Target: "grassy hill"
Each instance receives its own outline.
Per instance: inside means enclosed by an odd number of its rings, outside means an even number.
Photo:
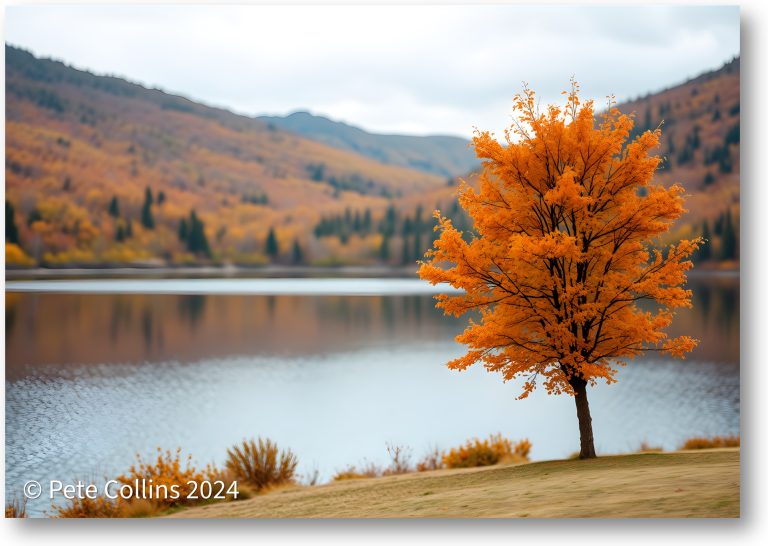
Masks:
[[[514,518],[631,517],[740,517],[740,473],[738,448],[696,452],[654,453],[601,457],[597,459],[548,461],[515,466],[501,466],[454,470],[442,470],[388,477],[337,482],[328,485],[278,490],[247,500],[214,504],[180,511],[172,517],[313,518],[494,517]]]
[[[450,215],[461,229],[469,226],[455,203],[456,175],[475,164],[464,140],[451,137],[409,137],[369,134],[357,128],[300,112],[284,118],[249,118],[117,78],[95,75],[6,45],[6,263],[12,267],[39,265],[51,267],[127,264],[198,264],[202,263],[339,265],[344,264],[412,265],[431,244],[434,207]],[[621,105],[622,110],[636,113],[637,131],[665,124],[661,152],[668,158],[658,176],[663,183],[680,182],[689,190],[688,213],[677,225],[672,237],[703,235],[712,242],[697,258],[714,266],[735,265],[738,259],[739,179],[739,59],[722,68],[656,94]]]
[[[281,128],[335,147],[352,151],[388,164],[398,165],[418,169],[445,177],[461,176],[478,167],[479,163],[469,145],[469,140],[451,136],[418,136],[373,134],[342,122],[335,122],[325,117],[313,115],[307,112],[296,112],[284,117],[260,117],[265,121]]]

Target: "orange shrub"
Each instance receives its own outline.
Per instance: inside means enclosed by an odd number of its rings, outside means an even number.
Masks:
[[[691,438],[685,441],[681,448],[684,450],[717,448],[730,447],[740,447],[740,436],[715,436],[711,438],[699,437]]]
[[[16,244],[5,242],[5,252],[6,264],[10,266],[24,266],[26,267],[35,265],[35,260],[30,257]]]
[[[518,463],[527,461],[531,447],[531,443],[525,439],[513,445],[511,441],[500,434],[494,434],[483,440],[477,439],[469,440],[463,445],[452,449],[443,456],[443,464],[448,468],[463,468],[494,465],[500,463]]]
[[[92,499],[87,497],[68,500],[64,505],[53,507],[56,518],[101,518],[142,517],[154,515],[171,507],[198,504],[202,499],[187,499],[193,487],[187,484],[191,481],[199,483],[203,481],[220,479],[215,468],[210,466],[201,471],[192,466],[191,455],[183,462],[180,447],[174,452],[158,448],[156,460],[145,461],[137,454],[137,461],[126,474],[118,476],[116,480],[119,484],[132,486],[135,495],[130,498],[122,498],[116,489],[111,492],[119,497],[113,500],[103,496]],[[141,494],[153,496],[153,499],[141,498]],[[171,494],[174,490],[178,492],[178,498]]]
[[[156,460],[145,462],[137,453],[137,463],[130,468],[128,473],[117,477],[117,482],[133,486],[137,481],[146,483],[170,491],[176,488],[179,492],[179,498],[175,499],[162,495],[153,501],[163,508],[198,503],[199,499],[187,499],[194,486],[188,485],[190,481],[199,483],[205,480],[214,480],[217,472],[210,465],[203,470],[196,469],[192,464],[192,456],[188,455],[183,466],[180,447],[173,453],[169,450],[163,451],[158,447]]]
[[[86,497],[77,497],[68,500],[63,506],[54,506],[55,517],[60,518],[114,518],[121,517],[121,503],[116,500],[111,500],[104,497],[98,497],[94,499]]]
[[[27,497],[24,496],[20,499],[14,496],[13,500],[6,503],[5,512],[5,519],[14,518],[26,518],[27,514],[26,509]]]

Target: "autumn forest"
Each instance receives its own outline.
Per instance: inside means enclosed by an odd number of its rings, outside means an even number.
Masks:
[[[412,266],[435,241],[433,210],[438,209],[467,237],[473,227],[455,197],[462,180],[476,185],[478,166],[468,141],[452,137],[382,137],[309,115],[280,118],[249,118],[112,77],[94,75],[52,60],[40,59],[23,50],[6,45],[6,262],[9,267],[66,267],[192,265],[205,264],[251,266],[271,264],[317,266],[363,265]],[[662,135],[656,152],[664,158],[656,174],[662,185],[680,184],[687,190],[686,213],[667,236],[671,240],[701,236],[708,241],[697,252],[695,260],[704,267],[735,267],[739,262],[739,59],[721,68],[672,88],[619,105],[622,112],[635,114],[634,135],[661,125]]]

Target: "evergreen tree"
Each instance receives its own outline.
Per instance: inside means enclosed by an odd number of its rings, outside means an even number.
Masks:
[[[292,260],[294,264],[299,264],[304,262],[303,252],[299,243],[297,239],[294,239],[292,251]]]
[[[211,251],[204,229],[204,223],[197,217],[196,213],[193,209],[190,214],[189,223],[189,229],[187,241],[187,247],[189,251],[195,254],[202,254],[209,258],[211,257]]]
[[[423,213],[423,209],[421,205],[418,205],[415,215],[414,224],[414,229],[417,234],[421,232],[423,228],[423,218],[422,220]]]
[[[353,223],[353,232],[358,233],[362,231],[362,219],[359,213],[359,211],[355,211]]]
[[[108,210],[109,214],[114,218],[118,218],[120,215],[119,208],[119,204],[117,196],[113,196],[110,202]]]
[[[706,240],[699,248],[697,252],[699,261],[707,261],[711,259],[711,235],[709,226],[706,218],[703,222],[702,231],[702,237]]]
[[[13,204],[7,200],[5,202],[5,240],[7,242],[19,245],[20,241],[18,229],[15,220],[15,210]]]
[[[115,238],[117,242],[122,242],[126,239],[125,229],[121,223],[117,227]]]
[[[390,237],[395,234],[395,226],[397,219],[397,212],[394,205],[390,204],[386,210],[385,217],[382,228],[382,234],[386,236],[386,237]]]
[[[187,240],[189,232],[187,221],[185,218],[182,218],[179,224],[178,235],[179,240],[183,242]]]
[[[404,223],[403,221],[402,234],[405,238],[413,232],[413,225],[411,219],[408,217],[406,217]]]
[[[362,227],[365,234],[370,233],[372,225],[372,221],[371,210],[367,207],[364,212],[363,223]]]
[[[274,259],[278,256],[279,252],[279,248],[278,243],[274,229],[271,227],[268,233],[266,241],[266,251],[267,255]]]
[[[378,252],[380,260],[385,263],[389,261],[390,257],[390,242],[389,237],[385,235],[382,239]]]
[[[737,246],[736,235],[730,210],[728,210],[725,216],[725,220],[723,225],[723,229],[721,245],[721,258],[724,260],[731,260],[736,258]]]
[[[143,226],[147,229],[154,229],[155,224],[152,212],[151,207],[153,200],[151,190],[147,186],[145,194],[145,201],[142,207],[141,214],[141,222]]]
[[[411,257],[410,250],[407,237],[404,236],[403,239],[402,253],[402,257],[401,261],[403,265],[409,264],[411,261]]]
[[[159,191],[158,195],[157,196],[157,201],[158,205],[162,205],[165,201],[166,199],[164,191]]]
[[[414,237],[414,243],[412,261],[414,262],[421,259],[423,256],[424,249],[423,251],[422,246],[421,232],[417,231]]]

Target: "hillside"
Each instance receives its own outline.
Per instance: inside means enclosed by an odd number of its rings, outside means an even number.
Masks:
[[[460,230],[470,227],[455,200],[457,177],[474,163],[465,141],[452,137],[408,137],[369,134],[360,129],[300,112],[284,118],[250,118],[113,77],[95,75],[6,45],[6,260],[9,267],[195,264],[413,265],[433,239],[431,211],[436,207],[453,218]],[[657,127],[663,119],[662,153],[667,158],[657,178],[664,183],[681,182],[689,193],[686,216],[677,224],[672,237],[703,235],[712,242],[696,258],[714,267],[734,266],[738,259],[739,183],[739,59],[721,68],[656,94],[620,105],[624,112],[636,112],[637,131]]]
[[[687,191],[686,207],[689,212],[682,217],[671,236],[676,238],[693,235],[703,235],[712,242],[699,257],[699,261],[718,261],[732,264],[738,260],[740,175],[740,59],[736,58],[719,69],[701,75],[675,87],[618,106],[621,111],[636,114],[635,133],[662,126],[661,153],[665,160],[656,178],[663,184],[680,183]]]
[[[695,452],[653,453],[601,457],[591,460],[549,461],[513,466],[496,466],[472,469],[444,470],[371,479],[352,480],[320,486],[280,490],[246,500],[213,504],[179,511],[172,517],[306,518],[310,517],[339,518],[467,517],[521,518],[628,517],[740,517],[739,449]]]
[[[445,177],[452,177],[464,175],[478,167],[479,163],[469,146],[469,141],[458,137],[448,136],[417,136],[373,134],[342,122],[335,122],[327,118],[300,111],[284,117],[260,117],[263,121],[284,129],[335,147],[352,151],[385,163],[418,169]]]
[[[11,264],[40,263],[48,266],[143,261],[186,263],[211,260],[232,263],[309,262],[333,256],[363,261],[378,257],[383,238],[374,228],[389,206],[446,187],[446,179],[414,169],[389,165],[281,130],[261,120],[244,117],[112,77],[96,76],[6,45],[6,198],[10,205],[6,240],[18,245],[7,256]],[[312,232],[323,216],[348,218],[351,231],[344,241],[314,237]]]

